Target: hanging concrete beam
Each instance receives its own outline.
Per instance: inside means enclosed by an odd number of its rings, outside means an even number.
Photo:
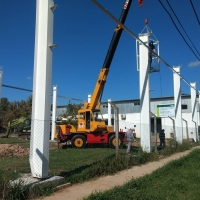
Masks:
[[[141,125],[140,126],[141,142],[141,146],[143,150],[143,151],[150,152],[151,152],[151,143],[150,124],[150,98],[149,93],[150,89],[149,84],[149,74],[148,55],[148,50],[144,45],[140,44],[139,49],[139,68],[140,88],[140,106],[141,110],[140,111],[140,121]],[[139,37],[139,39],[143,42],[148,45],[149,41],[149,34],[140,34]]]
[[[111,99],[108,99],[108,126],[112,126],[111,121]]]
[[[32,119],[31,128],[30,156],[29,158],[31,169],[32,176],[36,178],[42,179],[48,177],[49,159],[49,149],[50,127],[51,104],[52,68],[52,50],[56,45],[52,44],[53,38],[53,14],[54,0],[37,0],[36,5],[36,19],[35,42],[34,69],[33,92]]]
[[[57,102],[57,85],[55,86],[53,86],[53,100],[52,113],[52,117],[51,122],[52,120],[51,135],[51,140],[54,140],[54,133],[56,126],[56,116]]]
[[[193,87],[190,88],[191,92],[191,102],[192,116],[192,120],[194,123],[194,127],[193,138],[196,143],[198,141],[197,132],[197,122],[198,124],[197,115],[197,108],[196,93],[196,82],[192,82],[189,84]]]
[[[174,94],[175,110],[175,124],[176,140],[178,143],[182,144],[183,140],[183,131],[182,116],[181,97],[181,93],[180,76],[180,66],[176,66],[178,67],[173,67],[174,71],[176,71],[176,74],[175,72],[173,73],[174,83]]]

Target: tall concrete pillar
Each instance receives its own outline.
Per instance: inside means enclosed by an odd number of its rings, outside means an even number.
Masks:
[[[56,116],[57,102],[57,85],[55,86],[53,86],[53,99],[52,114],[52,118],[51,122],[52,120],[51,135],[51,140],[54,140],[54,133],[56,126]]]
[[[141,142],[141,146],[143,150],[143,151],[150,152],[151,150],[151,143],[150,124],[150,98],[149,91],[150,93],[149,80],[149,74],[148,55],[148,50],[144,45],[140,44],[139,47],[139,66],[140,90],[140,108],[141,106],[140,115],[140,121],[141,125],[140,126]],[[146,34],[141,34],[139,35],[139,39],[143,41],[144,43],[148,45],[149,41],[149,35],[148,33]]]
[[[36,19],[35,42],[34,69],[33,92],[32,115],[31,131],[30,154],[29,160],[30,162],[32,176],[38,178],[48,178],[49,158],[49,150],[50,128],[51,103],[52,83],[52,49],[55,45],[52,44],[53,38],[53,20],[54,12],[53,14],[54,0],[37,0],[36,7]]]
[[[173,68],[177,73],[174,72],[173,74],[174,82],[174,94],[175,110],[175,131],[176,139],[178,143],[182,144],[183,140],[183,130],[182,119],[182,115],[181,98],[181,93],[180,78],[179,73],[180,75],[180,66],[176,67],[173,67]]]
[[[197,132],[197,127],[198,123],[197,118],[197,108],[196,93],[196,82],[193,82],[189,84],[192,86],[191,89],[191,100],[192,116],[192,120],[194,123],[194,125],[193,138],[196,143],[198,141]]]
[[[112,99],[108,99],[108,126],[109,126],[113,125],[111,123],[111,102],[110,104],[111,100]]]

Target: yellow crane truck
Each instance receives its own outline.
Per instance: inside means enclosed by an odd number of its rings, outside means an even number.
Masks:
[[[69,125],[57,125],[54,137],[57,139],[58,143],[62,143],[71,142],[72,147],[79,148],[83,148],[87,145],[96,144],[108,144],[112,148],[116,146],[115,133],[111,126],[107,126],[102,116],[100,109],[100,103],[110,66],[116,49],[123,29],[118,25],[115,29],[105,60],[103,66],[100,71],[90,102],[85,102],[83,107],[78,112],[78,125],[77,130],[73,125],[67,124]],[[126,18],[131,4],[133,0],[126,0],[123,6],[123,9],[119,21],[124,24]],[[123,132],[119,132],[119,146],[121,147],[123,144],[125,133]]]

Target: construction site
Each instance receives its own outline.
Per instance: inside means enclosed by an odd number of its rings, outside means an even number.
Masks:
[[[103,6],[95,0],[91,1],[97,9],[115,24],[103,63],[96,77],[94,84],[92,84],[93,78],[86,77],[80,87],[87,84],[94,90],[83,94],[87,100],[83,101],[78,98],[73,98],[63,95],[59,95],[59,85],[52,85],[54,74],[53,67],[53,54],[57,46],[54,42],[54,15],[58,7],[53,0],[36,0],[34,63],[33,72],[33,84],[32,89],[4,84],[3,70],[0,71],[0,97],[5,104],[1,103],[1,110],[0,157],[2,161],[2,173],[0,170],[0,177],[4,177],[4,171],[9,171],[7,179],[1,187],[0,199],[12,199],[7,191],[14,188],[27,186],[32,189],[38,187],[50,187],[51,192],[58,191],[61,184],[63,188],[80,183],[84,180],[98,177],[105,175],[110,175],[113,167],[114,172],[118,167],[119,171],[162,159],[166,157],[179,152],[198,148],[200,132],[200,94],[197,88],[197,81],[182,77],[182,65],[171,65],[161,56],[160,43],[155,33],[150,27],[148,18],[144,18],[144,27],[138,35],[128,29],[125,23],[133,0],[125,0],[119,19],[114,16]],[[137,75],[138,98],[127,99],[121,96],[117,100],[112,93],[106,96],[107,100],[103,99],[104,93],[108,93],[110,81],[109,80],[112,69],[116,64],[115,59],[116,54],[120,57],[117,50],[124,32],[135,42],[135,71]],[[5,110],[4,105],[10,105],[6,98],[1,97],[1,91],[7,87],[11,90],[31,92],[28,107],[24,101],[25,108],[23,112],[17,113],[17,108],[23,107],[23,103],[14,102],[9,108],[14,111],[11,115],[4,117]],[[171,72],[165,78],[169,80],[164,89],[173,90],[172,95],[162,96],[162,81],[152,81],[161,75],[161,65]],[[16,189],[19,199],[29,199],[44,195],[41,191],[36,195],[29,191],[27,196],[27,188],[24,192]],[[160,84],[161,95],[156,97],[152,96],[152,85],[157,89]],[[115,75],[111,84],[118,93],[122,91],[114,81],[120,77]],[[59,98],[69,100],[68,104],[58,105]],[[144,2],[141,0],[137,0],[137,9],[142,9]],[[133,135],[130,141],[126,134],[131,130]],[[129,78],[123,80],[127,81],[126,88],[128,92],[133,88],[128,89]],[[164,147],[162,138],[160,133],[164,133]],[[183,88],[187,88],[187,94],[183,93]],[[125,58],[126,50],[121,52]],[[70,200],[80,197],[74,195]],[[70,104],[72,100],[77,103]],[[131,73],[125,70],[127,74]]]

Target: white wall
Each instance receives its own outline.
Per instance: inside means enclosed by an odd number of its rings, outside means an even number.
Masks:
[[[121,114],[119,114],[119,129],[121,129],[125,132],[126,131],[130,128],[134,128],[136,132],[137,137],[140,138],[140,113],[128,113],[126,114],[125,115],[125,119],[123,119],[121,118]],[[173,126],[173,120],[172,120],[169,118],[162,118],[161,121],[162,125],[162,129],[165,129],[166,138],[170,138],[171,137],[171,133],[174,133]],[[189,138],[193,138],[194,128],[194,122],[191,121],[192,117],[191,113],[182,113],[182,118],[187,121],[188,125],[188,128]],[[187,122],[183,121],[183,139],[187,139],[186,123]],[[104,116],[103,114],[104,119],[108,118],[106,113]]]

